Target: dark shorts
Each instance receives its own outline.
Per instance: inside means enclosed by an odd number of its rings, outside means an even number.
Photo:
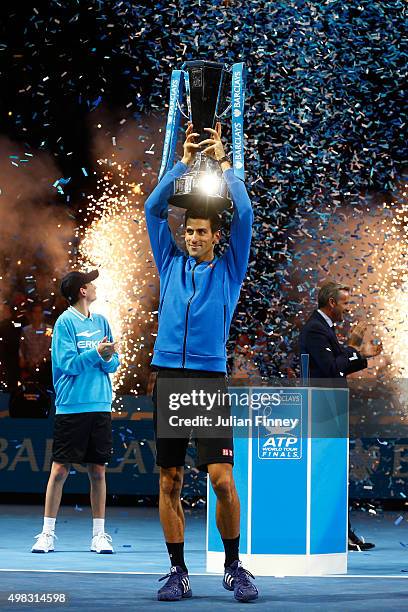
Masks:
[[[69,463],[79,463],[104,465],[110,461],[112,454],[112,428],[110,412],[88,412],[86,413],[64,414],[56,415],[54,425],[54,434],[52,454],[53,461],[64,464]]]
[[[209,437],[194,437],[194,428],[185,437],[174,438],[158,437],[157,432],[157,414],[161,408],[167,410],[168,406],[159,406],[157,389],[161,379],[172,379],[172,392],[176,393],[185,391],[185,381],[192,379],[202,379],[209,378],[222,389],[226,391],[227,387],[226,377],[223,373],[209,372],[194,370],[188,370],[160,368],[157,374],[157,379],[153,390],[154,424],[156,447],[156,464],[162,468],[179,467],[185,466],[186,453],[190,440],[194,440],[197,451],[196,467],[200,470],[207,471],[208,464],[223,463],[234,464],[233,432],[231,427],[224,428],[220,437],[216,435]],[[230,416],[230,407],[228,406],[225,416]],[[197,381],[197,388],[200,388],[200,384],[205,385]]]

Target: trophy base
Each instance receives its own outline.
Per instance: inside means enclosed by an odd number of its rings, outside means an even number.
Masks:
[[[218,164],[216,161],[198,152],[195,159],[193,166],[189,168],[187,172],[175,180],[173,195],[169,197],[168,201],[171,205],[186,209],[193,209],[199,207],[209,211],[213,210],[219,213],[232,207],[232,203],[229,197],[228,188]]]
[[[213,211],[220,213],[231,208],[232,208],[232,203],[229,198],[219,195],[207,195],[200,193],[180,193],[172,195],[168,199],[168,203],[173,206],[186,209],[203,208],[207,211]]]

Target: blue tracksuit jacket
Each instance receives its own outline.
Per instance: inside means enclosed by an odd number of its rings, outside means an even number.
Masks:
[[[226,372],[226,343],[232,318],[240,293],[240,289],[246,273],[250,248],[253,214],[251,204],[244,183],[234,175],[233,169],[227,170],[224,174],[234,205],[234,212],[231,228],[229,247],[222,257],[216,257],[210,262],[199,263],[178,248],[172,236],[167,220],[168,212],[168,198],[173,192],[173,181],[185,173],[187,166],[179,161],[162,179],[145,202],[146,221],[153,253],[160,277],[159,327],[153,355],[152,365],[161,367],[194,369],[221,372]]]

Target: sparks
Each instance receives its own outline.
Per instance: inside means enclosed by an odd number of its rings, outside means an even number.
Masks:
[[[110,160],[97,160],[104,172],[103,177],[98,182],[98,197],[90,196],[84,225],[78,228],[76,237],[80,239],[79,250],[79,261],[85,269],[98,267],[100,275],[95,282],[97,289],[97,299],[94,305],[94,310],[106,316],[111,326],[114,340],[120,342],[121,367],[113,378],[113,388],[117,392],[138,394],[146,387],[146,367],[150,359],[152,328],[154,322],[152,306],[156,298],[157,278],[152,258],[144,220],[143,203],[136,197],[142,193],[140,185],[128,180],[131,168]]]

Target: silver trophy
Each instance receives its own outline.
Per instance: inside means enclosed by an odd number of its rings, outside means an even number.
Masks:
[[[204,132],[204,128],[213,128],[232,108],[233,128],[233,141],[234,171],[243,175],[243,101],[244,95],[243,76],[243,64],[234,64],[232,72],[224,63],[200,60],[184,62],[181,70],[173,71],[170,92],[169,110],[163,154],[162,165],[158,180],[173,162],[177,139],[177,131],[181,114],[193,123],[194,132],[200,133],[199,141],[210,138],[209,132]],[[173,195],[169,197],[169,204],[183,208],[190,208],[203,205],[219,212],[232,206],[225,180],[218,162],[198,151],[193,164],[184,175],[175,181]],[[186,98],[187,114],[182,108],[183,90]],[[234,121],[238,127],[234,132]],[[240,147],[234,146],[237,141]]]
[[[195,160],[192,165],[184,175],[175,181],[174,194],[167,199],[171,205],[183,208],[191,208],[197,206],[204,206],[220,212],[232,206],[228,190],[218,163],[200,152],[197,152]]]

